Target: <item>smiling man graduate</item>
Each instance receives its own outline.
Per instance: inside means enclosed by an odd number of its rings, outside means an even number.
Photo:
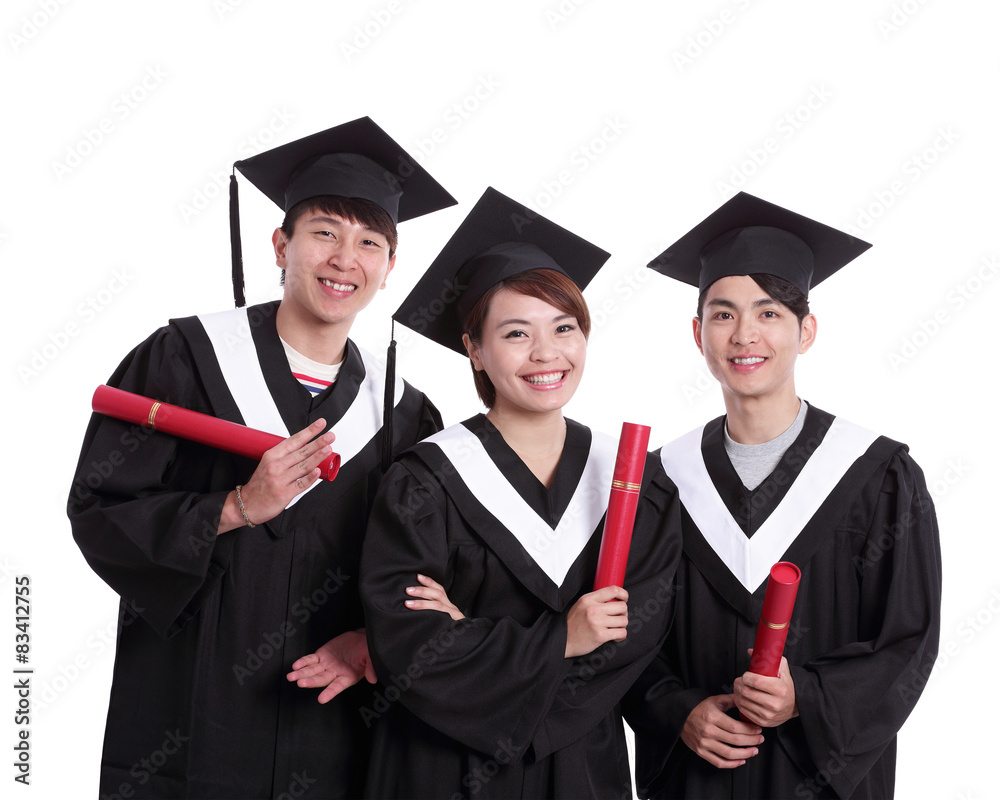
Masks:
[[[641,796],[661,798],[887,798],[893,796],[896,734],[915,704],[936,654],[939,631],[941,566],[936,518],[922,473],[903,446],[799,400],[794,383],[794,363],[815,341],[818,326],[806,299],[811,288],[866,250],[870,245],[809,219],[741,192],[649,264],[652,269],[699,288],[698,314],[693,322],[694,340],[722,389],[726,414],[661,449],[662,464],[678,486],[683,510],[684,553],[677,575],[676,615],[664,649],[627,698],[627,716],[637,735],[637,780]],[[803,573],[778,677],[765,677],[747,671],[770,568],[777,561],[792,561]]]
[[[95,414],[87,432],[67,507],[75,538],[91,566],[122,598],[118,645],[102,763],[101,797],[188,798],[359,797],[367,765],[369,738],[358,709],[369,699],[365,676],[372,680],[357,580],[363,532],[379,477],[386,378],[380,365],[347,337],[354,320],[384,284],[395,262],[396,223],[451,205],[456,201],[370,120],[365,117],[255,156],[234,165],[285,212],[285,221],[273,234],[274,253],[285,278],[282,301],[169,322],[127,356],[108,383],[149,397],[289,437],[266,453],[259,463]],[[401,381],[392,381],[395,449],[407,447],[440,427],[439,414],[423,395]],[[333,443],[342,460],[334,482],[318,482],[318,464]],[[243,305],[238,212],[233,214],[234,292]],[[326,686],[318,700],[310,686]]]

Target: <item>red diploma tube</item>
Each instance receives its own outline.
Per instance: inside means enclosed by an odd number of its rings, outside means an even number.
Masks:
[[[150,398],[101,384],[96,388],[91,405],[95,412],[140,425],[259,461],[265,452],[283,440],[283,437],[154,400]],[[340,454],[333,453],[320,464],[321,479],[332,482],[340,467]]]
[[[777,676],[792,614],[797,591],[801,576],[799,568],[790,562],[778,562],[771,569],[750,663],[749,672],[771,677]]]
[[[601,545],[594,587],[594,591],[609,586],[623,586],[650,434],[650,426],[624,422],[622,429]]]

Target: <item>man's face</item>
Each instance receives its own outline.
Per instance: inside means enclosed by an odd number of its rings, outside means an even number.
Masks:
[[[285,270],[283,305],[302,325],[351,324],[358,313],[369,304],[378,290],[385,287],[385,281],[394,264],[394,256],[390,259],[388,243],[383,235],[337,215],[310,209],[297,220],[291,238],[286,237],[280,228],[275,230],[272,238],[278,266]]]
[[[710,371],[722,386],[724,394],[731,394],[739,397],[764,399],[794,397],[794,366],[797,355],[807,351],[815,339],[816,319],[809,313],[800,325],[794,313],[784,305],[771,298],[748,276],[729,276],[718,280],[710,286],[706,293],[701,320],[694,319],[695,342],[706,359]]]

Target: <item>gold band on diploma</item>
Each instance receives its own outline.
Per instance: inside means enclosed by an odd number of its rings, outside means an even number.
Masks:
[[[781,630],[787,628],[790,622],[779,624],[772,623],[762,618],[761,621],[768,627],[775,630]]]
[[[155,417],[158,411],[162,404],[159,402],[155,402],[150,409],[148,418],[147,422],[147,426],[151,428],[155,428]]]
[[[628,482],[619,480],[612,480],[612,489],[617,489],[632,492],[637,492],[641,489],[641,484]]]

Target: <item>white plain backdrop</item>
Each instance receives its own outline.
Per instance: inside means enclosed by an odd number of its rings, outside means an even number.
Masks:
[[[388,317],[488,184],[609,250],[614,256],[586,293],[595,317],[585,381],[567,413],[615,435],[623,419],[650,424],[658,445],[723,412],[720,394],[690,338],[696,292],[645,270],[645,263],[739,188],[857,234],[875,247],[812,293],[820,339],[799,362],[798,393],[818,406],[909,444],[935,496],[942,537],[945,589],[939,662],[899,740],[897,797],[966,799],[997,796],[991,732],[998,709],[993,689],[1000,628],[997,525],[992,509],[996,446],[995,310],[1000,299],[998,212],[998,6],[986,0],[804,3],[787,0],[719,0],[683,3],[511,0],[502,4],[400,0],[353,2],[225,0],[157,4],[119,0],[10,0],[0,18],[3,109],[0,255],[6,280],[3,489],[6,521],[0,552],[0,582],[8,611],[0,659],[14,669],[14,576],[32,577],[32,785],[3,789],[4,797],[94,797],[113,660],[117,598],[90,570],[73,542],[63,508],[94,390],[133,346],[168,319],[231,306],[226,182],[233,160],[367,114],[416,156],[461,205],[402,225],[397,265],[386,288],[354,328],[355,339],[377,352],[389,341]],[[450,424],[479,411],[466,363],[397,326],[400,372],[432,397]],[[243,242],[250,303],[275,297],[278,274],[269,240],[281,212],[242,180]],[[5,720],[1,780],[13,784],[16,692],[0,692]]]

